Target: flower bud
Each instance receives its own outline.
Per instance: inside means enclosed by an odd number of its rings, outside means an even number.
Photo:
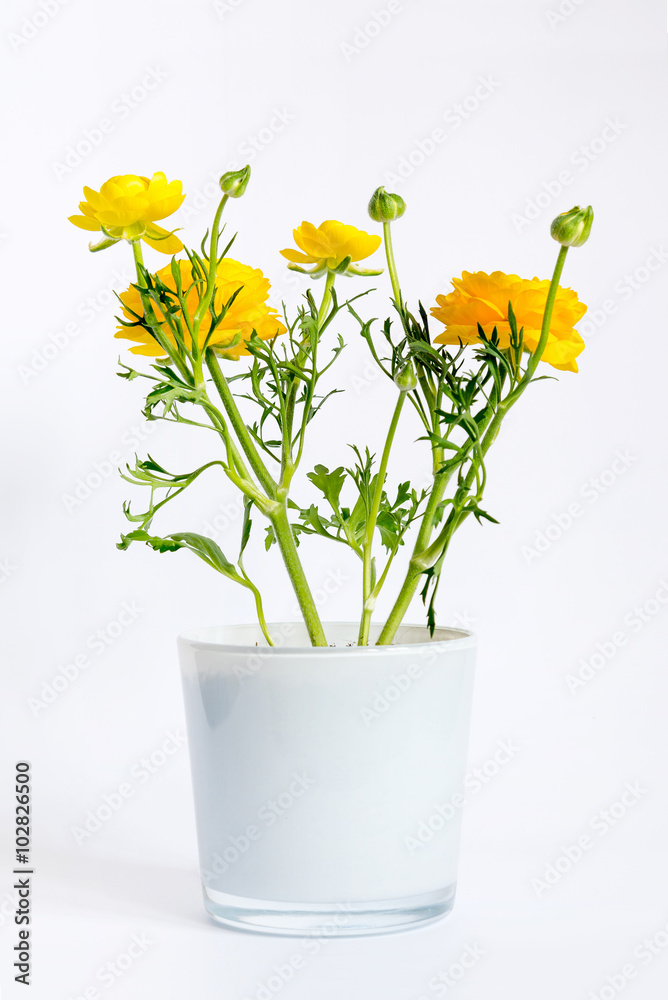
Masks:
[[[417,378],[412,364],[410,361],[394,375],[394,383],[401,392],[406,392],[411,391],[417,387]]]
[[[370,200],[368,207],[368,212],[370,216],[374,221],[384,223],[393,221],[401,217],[405,213],[406,205],[400,195],[386,192],[383,186],[379,186],[375,191]]]
[[[572,247],[581,247],[589,237],[593,221],[593,210],[591,205],[584,209],[577,205],[572,209],[557,216],[552,223],[550,231],[553,238],[563,246]]]
[[[239,198],[244,194],[250,177],[251,169],[249,165],[239,170],[226,172],[220,179],[219,185],[223,193],[233,198]]]

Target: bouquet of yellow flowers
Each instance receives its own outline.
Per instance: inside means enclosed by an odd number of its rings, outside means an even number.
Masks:
[[[266,643],[274,642],[264,616],[261,592],[244,569],[244,554],[253,526],[253,509],[267,521],[267,546],[278,545],[313,646],[327,645],[327,637],[299,555],[298,543],[306,535],[319,535],[350,547],[361,566],[359,644],[368,645],[371,618],[392,564],[415,528],[402,585],[376,642],[390,645],[419,587],[432,633],[435,621],[434,600],[448,546],[466,518],[495,520],[482,506],[486,479],[485,459],[504,418],[534,380],[540,362],[574,373],[584,344],[575,327],[586,310],[575,292],[559,284],[568,249],[586,242],[593,222],[593,209],[577,207],[555,218],[550,232],[561,246],[550,281],[502,273],[464,272],[447,295],[438,295],[430,315],[441,325],[433,337],[424,307],[412,311],[403,296],[393,253],[391,225],[405,213],[404,199],[379,187],[369,202],[370,219],[382,225],[382,237],[330,219],[317,226],[305,221],[293,231],[296,247],[281,250],[289,268],[324,281],[319,301],[309,290],[294,318],[269,305],[270,284],[261,271],[228,256],[233,240],[221,247],[222,215],[228,200],[242,197],[249,182],[249,166],[220,178],[221,200],[199,250],[186,248],[174,233],[156,224],[178,210],[184,199],[181,181],[168,182],[164,174],[114,176],[95,191],[86,187],[74,224],[101,237],[90,249],[98,252],[124,239],[133,249],[137,281],[120,294],[119,338],[132,342],[131,353],[155,360],[140,370],[121,362],[122,378],[149,380],[144,412],[145,419],[194,424],[214,430],[218,445],[210,461],[186,474],[171,474],[149,455],[121,474],[127,480],[150,491],[146,509],[138,514],[127,503],[123,511],[134,527],[121,537],[120,549],[140,540],[160,552],[188,549],[220,574],[251,592]],[[302,507],[293,492],[309,427],[332,393],[323,393],[319,384],[344,349],[343,338],[332,333],[341,309],[353,316],[374,362],[396,388],[395,409],[379,422],[387,431],[380,458],[354,445],[351,468],[317,465],[307,475],[323,501]],[[208,470],[217,465],[241,493],[245,511],[236,559],[228,558],[213,539],[190,531],[156,535],[152,526],[158,512]],[[394,496],[385,490],[397,425],[412,408],[431,462],[431,485],[418,491],[408,482],[400,483]],[[393,317],[385,321],[379,334],[358,312],[360,294],[347,298],[337,290],[346,277],[381,274],[358,265],[378,250],[383,242],[392,292]],[[148,270],[143,261],[141,242],[173,259],[157,271]],[[241,368],[232,372],[230,362],[243,359]]]

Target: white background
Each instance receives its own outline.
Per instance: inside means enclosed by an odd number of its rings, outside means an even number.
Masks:
[[[278,966],[303,953],[305,966],[279,991],[287,1000],[437,997],[429,982],[475,943],[486,954],[447,995],[463,1000],[562,1000],[615,995],[605,980],[631,961],[637,973],[623,991],[636,1000],[663,995],[668,981],[668,947],[647,963],[633,951],[666,927],[665,667],[668,632],[665,411],[666,166],[666,13],[661,0],[404,0],[373,21],[385,3],[242,0],[119,0],[115,3],[11,0],[2,11],[4,129],[2,233],[3,305],[1,592],[3,628],[0,909],[0,977],[6,998],[24,995],[11,973],[11,764],[20,757],[33,763],[35,804],[34,981],[31,995],[40,1000],[98,996],[113,999],[255,998]],[[535,386],[512,415],[490,457],[487,505],[501,526],[467,523],[453,547],[439,597],[440,621],[470,624],[481,636],[470,763],[482,764],[506,737],[522,749],[466,808],[458,902],[450,918],[422,931],[375,939],[325,942],[314,956],[296,941],[230,933],[208,923],[201,908],[186,749],[178,749],[99,831],[79,845],[71,831],[172,734],[184,727],[174,636],[187,627],[252,619],[247,599],[186,554],[160,556],[140,546],[124,554],[115,549],[129,487],[110,473],[68,510],[77,482],[148,449],[170,469],[192,468],[206,447],[199,437],[161,425],[148,437],[136,386],[117,379],[111,285],[122,289],[130,276],[127,246],[89,255],[86,235],[69,224],[85,183],[96,188],[113,173],[163,171],[182,180],[189,199],[177,218],[188,242],[199,243],[213,209],[210,179],[253,158],[248,194],[228,210],[238,258],[264,269],[288,304],[295,304],[306,279],[290,283],[279,251],[302,219],[336,218],[375,231],[364,206],[379,182],[404,195],[409,209],[394,234],[405,295],[430,305],[463,268],[550,276],[557,247],[548,235],[551,217],[577,203],[593,203],[597,217],[590,243],[570,253],[564,278],[591,307],[581,370]],[[339,368],[346,394],[331,401],[313,428],[308,462],[345,463],[348,441],[378,447],[389,399],[386,386],[368,378],[367,357],[352,325],[343,323],[349,346]],[[200,531],[217,517],[219,543],[233,551],[239,525],[233,492],[214,478],[155,528]],[[308,541],[301,548],[316,589],[333,574],[347,578],[322,609],[327,619],[356,617],[358,581],[344,551]],[[293,618],[293,602],[276,561],[257,553],[249,562],[262,577],[270,619]],[[594,845],[551,889],[539,893],[531,883],[587,832]],[[390,476],[423,475],[427,456],[408,421]],[[643,795],[604,836],[593,831],[592,819],[622,796],[626,782],[641,784]],[[135,933],[153,943],[110,988],[97,979],[98,970],[124,952]],[[81,652],[91,664],[45,708],[30,703]],[[98,656],[88,639],[116,619],[124,602],[142,611]],[[621,632],[625,643],[574,691],[566,681]],[[386,315],[387,279],[381,277],[367,315]],[[93,149],[85,143],[103,118],[112,125]],[[446,134],[439,145],[427,141],[435,128]],[[581,510],[571,523],[563,515],[573,503]],[[408,619],[423,619],[418,601]]]

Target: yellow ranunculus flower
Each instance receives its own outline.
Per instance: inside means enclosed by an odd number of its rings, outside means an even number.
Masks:
[[[103,184],[99,193],[86,186],[83,190],[86,200],[78,205],[83,214],[69,217],[69,221],[80,228],[90,231],[102,231],[108,238],[130,240],[140,238],[151,247],[164,253],[173,254],[183,249],[183,244],[175,235],[155,224],[156,220],[160,220],[174,213],[184,200],[181,181],[167,182],[164,172],[156,172],[151,179],[136,175],[121,175],[112,177]]]
[[[318,227],[305,221],[293,231],[295,241],[300,250],[284,249],[279,252],[294,265],[311,264],[316,266],[307,273],[316,274],[326,270],[335,270],[348,256],[352,262],[362,260],[374,253],[381,244],[381,236],[372,235],[356,228],[333,220],[326,220]],[[349,273],[366,273],[350,267]],[[298,266],[295,270],[304,270]]]
[[[510,326],[508,322],[508,303],[511,302],[516,317],[518,330],[524,328],[524,347],[532,353],[538,345],[550,281],[536,278],[524,279],[498,271],[492,273],[464,271],[460,279],[453,279],[454,291],[446,295],[437,295],[437,305],[431,309],[431,314],[446,325],[445,331],[435,338],[435,343],[452,344],[473,344],[479,341],[477,324],[481,325],[486,335],[491,336],[493,329],[497,329],[500,349],[510,347]],[[559,370],[579,371],[575,359],[585,347],[584,341],[574,328],[587,309],[573,290],[559,286],[554,307],[548,340],[541,359]]]
[[[233,360],[248,352],[243,342],[249,340],[254,330],[263,341],[286,332],[286,326],[279,320],[277,311],[267,304],[270,286],[262,271],[225,257],[218,265],[213,303],[217,312],[241,288],[227,313],[215,330],[209,344]],[[139,346],[130,348],[131,353],[157,357],[164,356],[164,351],[150,333],[140,327],[121,327],[114,336],[136,342]],[[190,261],[177,261],[181,274],[182,291],[186,299],[188,313],[191,319],[200,303],[200,291],[204,291],[204,282],[197,283],[193,279],[193,269]],[[125,318],[130,322],[136,322],[136,316],[144,316],[140,295],[136,287],[132,286],[120,295]],[[170,264],[157,271],[157,277],[174,292],[176,288]],[[211,325],[211,315],[207,312],[202,320],[199,331],[199,346],[203,347]],[[166,338],[174,344],[174,338],[165,322],[160,324]],[[191,348],[191,339],[183,322],[185,345]],[[238,336],[242,340],[225,351],[225,347]],[[154,305],[154,310],[159,320],[163,313]]]

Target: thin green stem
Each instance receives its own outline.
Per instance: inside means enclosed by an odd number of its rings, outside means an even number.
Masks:
[[[415,567],[420,572],[430,568],[438,561],[456,529],[469,514],[455,507],[448,518],[442,530],[432,543],[420,553],[415,553],[411,561]],[[478,449],[478,462],[472,461],[470,470],[456,493],[466,499],[473,482],[479,475],[478,468],[493,443],[498,435],[502,421],[511,405],[504,401],[498,408],[493,418],[490,422]],[[481,500],[486,474],[483,467],[483,479],[479,484],[477,499]]]
[[[336,276],[334,271],[328,271],[325,283],[323,298],[318,312],[317,321],[317,329],[319,334],[331,302],[331,292]]]
[[[334,513],[338,519],[344,533],[346,541],[352,550],[363,560],[363,553],[362,549],[355,538],[346,519],[344,519],[338,503],[332,502],[332,508]]]
[[[401,590],[377,640],[378,645],[390,644],[399,628],[417,588],[418,583],[422,570],[416,567],[413,560],[416,554],[422,551],[428,545],[433,527],[437,509],[443,498],[452,472],[437,474],[420,526],[413,553]]]
[[[268,629],[264,612],[262,598],[259,589],[255,586],[246,573],[241,556],[238,558],[238,565],[244,580],[247,581],[243,585],[252,592],[254,598],[259,625],[266,640],[269,646],[274,646],[275,644]]]
[[[192,375],[183,360],[173,348],[168,338],[164,336],[161,326],[154,314],[151,303],[143,303],[145,311],[143,319],[147,320],[146,311],[146,306],[149,305],[151,322],[147,324],[151,327],[151,334],[158,344],[188,383],[192,385]],[[147,287],[144,282],[141,270],[144,266],[142,250],[140,240],[136,239],[131,242],[137,277],[137,286],[144,291]]]
[[[317,314],[315,335],[311,358],[311,375],[303,408],[302,420],[299,432],[297,454],[294,460],[292,452],[293,447],[292,432],[298,385],[296,377],[291,385],[286,399],[283,420],[283,436],[281,464],[280,489],[286,493],[294,474],[300,463],[304,449],[306,429],[318,379],[317,366],[317,353],[320,333],[326,318],[331,302],[331,292],[336,276],[334,272],[328,270],[322,300]]]
[[[199,350],[198,333],[202,320],[208,309],[215,291],[215,280],[218,261],[217,256],[220,222],[221,216],[229,197],[225,193],[219,204],[212,224],[209,253],[209,265],[206,288],[193,317],[193,352],[196,356]]]
[[[252,470],[262,487],[270,498],[275,500],[277,495],[277,485],[269,473],[261,459],[252,438],[238,409],[234,397],[220,366],[213,350],[209,348],[205,353],[206,363],[214,383],[223,403],[223,406],[243,451],[247,458]]]
[[[282,504],[270,517],[274,530],[279,548],[292,583],[311,642],[312,646],[328,646],[327,639],[297,551],[292,528],[289,522],[286,506]]]
[[[407,392],[400,392],[390,424],[376,479],[375,487],[370,510],[367,515],[365,531],[362,547],[363,553],[363,608],[358,638],[358,645],[367,645],[371,620],[375,604],[375,598],[372,594],[373,585],[372,580],[372,555],[374,536],[387,470],[390,454],[400,416]]]
[[[552,316],[561,276],[569,248],[568,246],[561,246],[549,289],[544,312],[539,342],[529,361],[523,380],[523,385],[526,386],[533,376],[537,366],[541,359],[548,340]]]
[[[142,287],[146,287],[143,281],[138,265],[144,266],[142,250],[140,240],[136,239],[131,241],[133,256],[137,273],[138,284]]]
[[[383,231],[384,243],[389,274],[395,301],[400,311],[403,311],[403,302],[393,250],[391,231],[391,222],[386,222],[383,222]]]

